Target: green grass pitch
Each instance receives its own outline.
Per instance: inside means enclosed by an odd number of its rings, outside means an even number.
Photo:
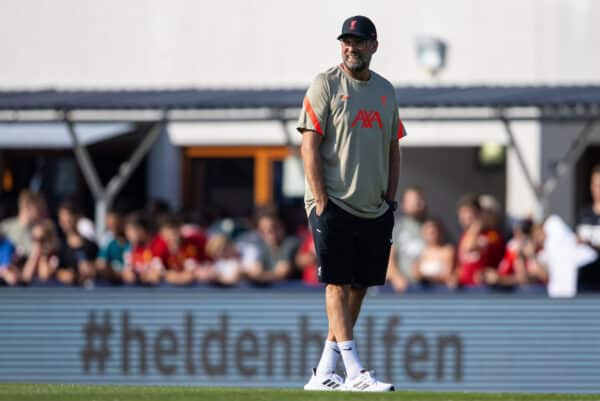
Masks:
[[[313,401],[391,400],[414,401],[538,401],[553,401],[600,400],[600,395],[537,394],[465,393],[399,391],[391,393],[377,393],[373,394],[340,392],[308,392],[300,390],[286,389],[221,388],[194,387],[124,386],[98,385],[8,384],[0,384],[0,401],[103,401],[195,401],[199,400],[214,401],[294,401],[306,400]]]

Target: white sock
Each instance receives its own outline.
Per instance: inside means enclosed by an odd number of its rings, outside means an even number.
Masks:
[[[359,359],[356,348],[355,342],[351,340],[352,341],[338,342],[338,346],[340,350],[343,361],[346,369],[347,377],[350,379],[357,377],[364,369]]]
[[[332,341],[326,341],[323,350],[319,363],[316,370],[317,375],[326,375],[335,372],[338,360],[340,356],[340,352],[337,343]]]

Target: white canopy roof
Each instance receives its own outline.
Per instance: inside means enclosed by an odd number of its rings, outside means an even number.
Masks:
[[[73,145],[66,124],[62,123],[0,123],[0,148],[25,148],[30,149],[34,148],[71,149]],[[108,139],[129,132],[134,129],[134,124],[128,123],[83,123],[75,125],[80,142],[85,146]]]

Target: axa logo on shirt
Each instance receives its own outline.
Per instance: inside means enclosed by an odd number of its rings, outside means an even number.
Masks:
[[[358,112],[351,125],[351,127],[355,127],[357,123],[362,122],[361,128],[373,128],[373,123],[376,122],[381,130],[382,128],[382,123],[379,111],[369,111],[362,109],[358,111]]]

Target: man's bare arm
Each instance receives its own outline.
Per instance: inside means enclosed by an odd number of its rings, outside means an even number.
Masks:
[[[395,200],[396,194],[400,173],[401,156],[399,144],[397,140],[393,140],[390,147],[389,160],[389,170],[388,187],[386,195],[386,200]]]
[[[322,140],[322,136],[312,130],[304,130],[302,139],[301,150],[305,173],[308,181],[308,184],[315,198],[317,210],[316,209],[316,214],[320,216],[325,208],[328,198],[325,188],[322,170],[322,165],[319,150]]]

